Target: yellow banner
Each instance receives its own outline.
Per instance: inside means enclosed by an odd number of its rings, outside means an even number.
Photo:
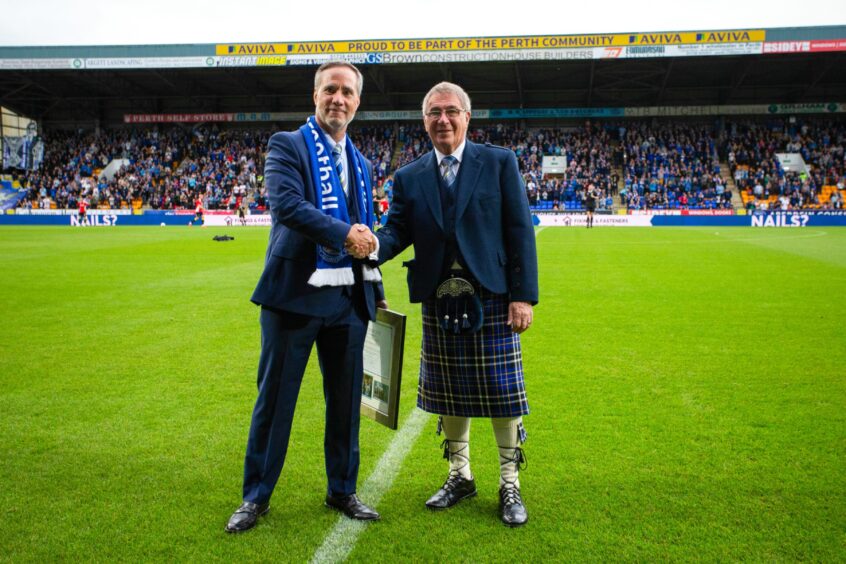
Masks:
[[[323,55],[337,53],[365,53],[480,50],[551,49],[620,46],[708,44],[733,43],[753,43],[765,41],[766,30],[737,30],[729,31],[673,32],[622,34],[486,37],[391,40],[371,40],[328,42],[226,44],[216,45],[217,56],[246,56]]]

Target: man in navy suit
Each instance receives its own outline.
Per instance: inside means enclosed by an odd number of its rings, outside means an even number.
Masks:
[[[386,262],[413,244],[415,260],[407,261],[410,302],[422,302],[423,328],[418,407],[441,416],[438,421],[446,436],[445,454],[451,466],[445,484],[425,503],[430,509],[445,509],[477,493],[470,467],[469,434],[471,417],[491,418],[499,450],[501,475],[499,484],[500,516],[505,525],[518,526],[527,522],[527,513],[521,497],[518,470],[524,459],[521,445],[526,437],[521,417],[528,413],[519,334],[531,326],[534,306],[538,300],[538,269],[533,225],[525,189],[514,153],[501,147],[473,143],[465,138],[471,115],[471,101],[463,88],[445,81],[433,87],[423,100],[423,116],[434,150],[399,170],[394,177],[394,195],[385,227],[378,231],[378,262]],[[451,301],[454,288],[465,288],[463,301]],[[481,327],[473,323],[477,309],[482,316]],[[467,299],[468,292],[480,299]]]
[[[230,518],[225,531],[235,533],[250,530],[269,509],[269,501],[284,464],[297,397],[312,347],[315,343],[323,379],[326,414],[324,446],[328,485],[325,504],[356,520],[375,520],[380,515],[356,498],[356,486],[359,463],[359,413],[363,371],[363,345],[368,321],[374,319],[377,302],[384,302],[381,286],[370,267],[348,255],[370,253],[375,249],[372,233],[363,224],[372,214],[370,206],[370,163],[361,156],[345,133],[360,103],[363,79],[356,66],[338,61],[324,64],[316,71],[314,91],[315,116],[298,131],[277,133],[269,140],[265,176],[273,222],[263,272],[251,300],[261,306],[261,352],[258,370],[258,395],[252,417],[244,464],[243,503]]]

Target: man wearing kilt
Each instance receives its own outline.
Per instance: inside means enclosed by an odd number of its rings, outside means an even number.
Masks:
[[[532,323],[533,307],[538,301],[537,260],[534,232],[525,189],[514,153],[501,147],[471,143],[465,138],[471,115],[471,101],[461,86],[443,81],[432,88],[423,99],[423,119],[435,149],[399,170],[394,177],[394,195],[386,226],[377,233],[379,263],[389,260],[413,244],[415,257],[407,262],[410,302],[422,302],[423,330],[418,407],[439,415],[439,429],[446,435],[444,456],[449,460],[449,473],[445,483],[425,504],[432,509],[445,509],[478,492],[470,469],[470,418],[491,418],[498,446],[501,472],[499,487],[501,520],[511,527],[525,524],[528,516],[521,497],[518,470],[524,459],[522,444],[526,437],[521,418],[529,412],[524,383],[520,336]]]

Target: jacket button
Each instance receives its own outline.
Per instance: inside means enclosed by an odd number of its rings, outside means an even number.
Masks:
[[[520,272],[520,270],[521,270],[519,266],[518,266],[514,268],[515,273],[516,272]]]

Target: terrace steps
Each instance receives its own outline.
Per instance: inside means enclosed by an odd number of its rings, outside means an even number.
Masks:
[[[724,182],[726,189],[731,191],[732,195],[731,203],[734,209],[739,209],[743,207],[744,203],[738,190],[727,161],[720,161],[720,175]]]

